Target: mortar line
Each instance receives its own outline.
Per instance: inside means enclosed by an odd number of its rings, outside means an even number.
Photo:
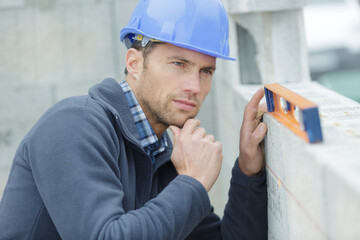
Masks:
[[[318,223],[316,221],[306,210],[300,202],[292,193],[286,186],[283,182],[274,172],[269,166],[267,163],[266,167],[274,176],[280,183],[284,188],[285,190],[295,202],[308,219],[311,221],[319,233],[328,239],[331,239]]]

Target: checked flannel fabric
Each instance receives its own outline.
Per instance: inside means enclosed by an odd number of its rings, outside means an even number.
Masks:
[[[164,133],[161,137],[159,141],[144,113],[133,92],[127,82],[123,81],[120,85],[121,86],[130,108],[135,124],[139,133],[140,142],[145,151],[151,159],[153,164],[154,163],[156,155],[164,151],[168,147],[167,143]]]

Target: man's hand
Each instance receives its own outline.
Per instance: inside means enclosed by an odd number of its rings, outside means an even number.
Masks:
[[[243,173],[249,176],[254,176],[262,172],[264,168],[265,164],[264,157],[264,153],[261,144],[265,136],[267,129],[267,125],[260,121],[264,113],[267,112],[266,104],[259,104],[264,95],[264,89],[260,88],[254,95],[246,107],[244,113],[243,121],[240,133],[240,143],[239,166]]]
[[[214,136],[210,135],[206,135],[205,129],[200,127],[200,121],[196,119],[188,119],[181,130],[175,126],[169,126],[174,135],[174,145],[171,159],[179,175],[188,175],[198,180],[204,187],[209,192],[220,173],[222,161],[222,144],[215,140]]]

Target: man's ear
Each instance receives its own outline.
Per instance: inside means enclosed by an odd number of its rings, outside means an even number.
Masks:
[[[131,48],[127,51],[126,56],[126,67],[129,75],[136,79],[138,79],[140,76],[142,71],[142,67],[143,61],[142,52],[133,48]]]

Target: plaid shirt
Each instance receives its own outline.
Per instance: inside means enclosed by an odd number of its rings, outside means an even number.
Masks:
[[[164,133],[161,137],[159,141],[153,130],[143,111],[134,94],[130,87],[126,81],[125,81],[120,84],[128,103],[130,107],[131,112],[140,137],[140,142],[145,151],[151,159],[153,164],[154,163],[156,155],[164,151],[168,145],[164,135]]]

